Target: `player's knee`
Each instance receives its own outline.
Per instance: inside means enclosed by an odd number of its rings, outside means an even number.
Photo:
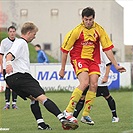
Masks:
[[[83,86],[85,90],[88,86],[89,84],[89,82],[88,81],[84,81]]]
[[[42,105],[46,99],[47,101],[47,97],[43,94],[39,96],[36,98]]]
[[[96,92],[98,85],[97,83],[93,83],[89,85],[89,90],[91,91],[95,90]]]
[[[108,96],[105,96],[103,97],[107,100],[110,96],[109,94]]]

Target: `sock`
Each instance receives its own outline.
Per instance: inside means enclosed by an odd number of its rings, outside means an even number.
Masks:
[[[83,111],[83,115],[82,113],[83,116],[88,116],[90,112],[92,105],[93,107],[94,100],[96,96],[96,93],[91,91],[87,91],[87,93],[85,99],[85,107]]]
[[[66,109],[67,112],[69,112],[73,113],[75,107],[82,95],[83,91],[77,88],[76,87],[72,94],[68,105]]]
[[[113,116],[113,117],[117,117],[116,111],[116,107],[114,99],[113,99],[111,95],[107,100],[106,98],[107,101]]]
[[[76,106],[75,110],[73,114],[73,116],[77,118],[84,105],[85,100],[82,100],[80,99]]]
[[[44,125],[45,124],[42,116],[40,108],[39,103],[38,101],[31,101],[31,106],[30,104],[31,110],[37,122],[37,124],[42,126],[42,123]]]
[[[57,117],[60,113],[61,115],[61,112],[55,103],[49,99],[46,99],[43,103],[43,104],[47,110],[56,116]]]
[[[11,93],[9,88],[7,87],[6,86],[5,93],[5,98],[6,104],[10,102],[10,93]]]
[[[12,104],[16,104],[17,100],[17,95],[13,90],[12,92]]]

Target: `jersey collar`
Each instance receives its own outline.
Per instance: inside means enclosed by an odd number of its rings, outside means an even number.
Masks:
[[[15,38],[12,40],[8,37],[9,40],[13,42],[15,41]]]

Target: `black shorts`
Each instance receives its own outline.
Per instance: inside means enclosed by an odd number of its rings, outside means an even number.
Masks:
[[[105,97],[109,95],[109,91],[107,86],[98,86],[96,96],[97,97],[101,96]],[[82,95],[86,95],[87,91],[88,91],[89,87],[87,88],[83,91]]]
[[[15,74],[14,74],[10,76],[7,77],[6,80],[7,85],[22,98],[25,100],[28,100],[25,98],[31,96],[35,98],[36,98],[41,95],[46,93],[44,91],[39,84],[39,82],[35,79],[28,73],[17,73]]]

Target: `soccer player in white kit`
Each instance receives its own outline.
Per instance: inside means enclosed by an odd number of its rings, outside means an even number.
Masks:
[[[30,42],[34,39],[38,29],[34,24],[30,22],[25,22],[21,29],[21,38],[16,40],[11,48],[8,52],[6,56],[6,82],[9,87],[18,94],[21,98],[25,100],[28,98],[30,98],[31,99],[33,104],[37,102],[37,103],[40,102],[46,109],[57,117],[62,124],[62,128],[63,127],[74,129],[78,128],[78,125],[66,119],[63,114],[56,105],[55,103],[48,98],[46,96],[44,91],[39,84],[39,82],[31,76],[30,71],[29,51],[28,46],[28,42]]]
[[[110,94],[108,88],[108,79],[111,65],[111,61],[107,58],[106,54],[101,50],[103,49],[100,49],[101,64],[99,64],[100,70],[101,75],[100,76],[98,80],[98,86],[96,94],[96,97],[103,96],[105,98],[112,113],[112,122],[115,123],[113,122],[118,122],[119,120],[118,116],[117,118],[116,107],[115,100],[113,98]],[[89,88],[89,85],[85,90],[82,95],[82,97],[77,104],[74,112],[73,116],[77,118],[84,105],[85,100],[85,96]],[[87,124],[92,125],[94,125],[94,121],[92,121],[91,119],[89,123],[89,119]],[[83,122],[84,124],[84,122],[81,118],[81,122]]]
[[[11,26],[7,29],[8,33],[8,37],[7,37],[1,41],[0,48],[0,64],[1,68],[0,72],[3,73],[4,79],[5,79],[6,70],[5,72],[6,67],[5,56],[8,51],[11,47],[13,43],[17,38],[16,37],[16,28],[13,26]],[[7,86],[6,85],[5,94],[5,98],[6,106],[5,104],[4,109],[10,109],[10,103],[11,89]],[[17,100],[17,95],[13,90],[12,93],[12,107],[13,109],[17,109],[18,108],[16,104]]]

